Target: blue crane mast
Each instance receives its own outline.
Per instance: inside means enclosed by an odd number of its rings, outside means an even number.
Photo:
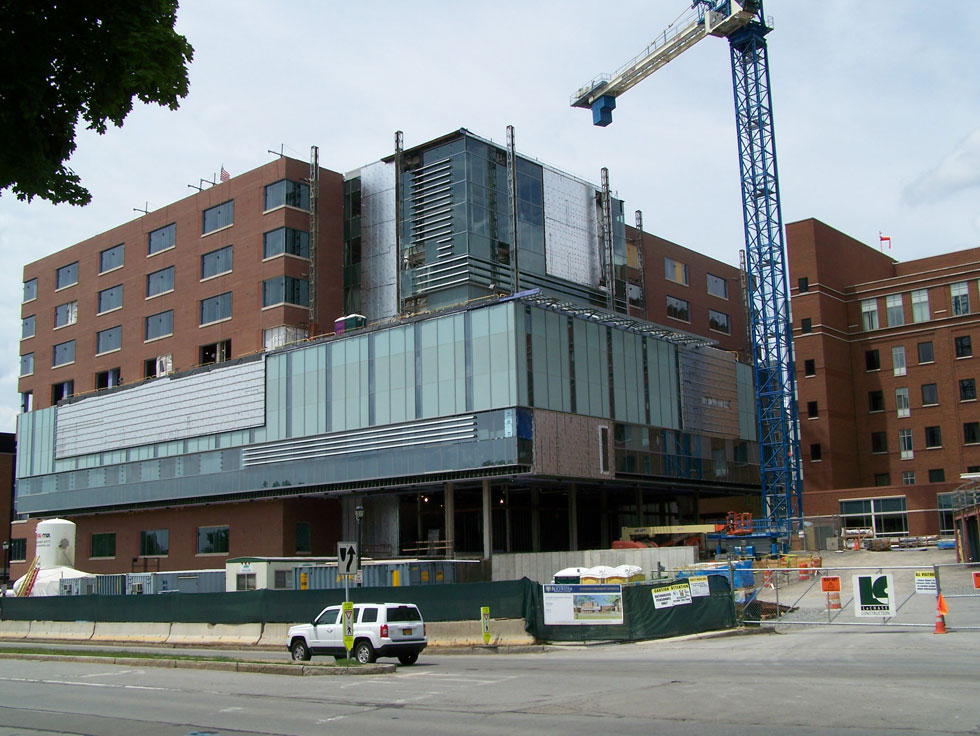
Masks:
[[[767,531],[786,545],[796,527],[802,526],[802,481],[800,469],[799,436],[789,295],[778,183],[766,36],[772,30],[764,17],[762,0],[694,0],[690,8],[639,54],[613,74],[596,77],[572,95],[571,106],[592,109],[594,125],[605,126],[611,123],[616,98],[708,35],[729,39],[735,104],[745,236],[748,302],[753,354],[763,511],[767,519]]]

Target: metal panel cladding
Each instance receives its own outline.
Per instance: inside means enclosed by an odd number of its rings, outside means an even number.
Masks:
[[[381,320],[398,314],[395,285],[396,274],[395,237],[395,165],[380,161],[361,168],[361,246],[362,250],[361,273],[361,310],[369,322]]]
[[[593,186],[544,166],[543,171],[546,254],[547,274],[592,287],[598,287],[601,273],[599,257],[598,234],[596,215],[595,190]]]

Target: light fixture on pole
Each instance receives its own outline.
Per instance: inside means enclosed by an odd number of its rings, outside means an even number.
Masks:
[[[361,531],[362,525],[362,521],[365,512],[364,508],[359,502],[354,509],[354,513],[356,521],[356,537],[358,552],[357,585],[359,588],[362,584],[362,565],[361,561],[363,556],[362,545],[362,535]]]

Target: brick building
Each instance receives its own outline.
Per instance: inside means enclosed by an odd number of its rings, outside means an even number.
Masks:
[[[93,572],[220,567],[228,556],[326,555],[354,532],[354,506],[364,506],[364,544],[389,555],[435,537],[460,554],[608,547],[622,526],[696,522],[757,503],[759,491],[751,368],[744,363],[744,308],[737,270],[647,234],[626,233],[623,203],[600,188],[461,130],[341,175],[319,170],[318,241],[312,242],[308,165],[285,157],[26,266],[16,503],[15,535],[26,543],[15,577],[33,556],[33,520],[60,515],[77,523],[77,567]],[[353,311],[365,315],[367,326],[333,335],[333,319]],[[309,310],[313,254],[317,263],[315,320]]]
[[[804,477],[804,510],[807,517],[839,515],[844,528],[870,528],[880,535],[952,534],[951,493],[960,483],[960,474],[980,471],[980,417],[976,389],[980,368],[971,340],[980,336],[980,249],[971,249],[902,263],[816,220],[810,219],[787,225],[787,233]]]

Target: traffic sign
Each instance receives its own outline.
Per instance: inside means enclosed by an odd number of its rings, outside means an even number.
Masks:
[[[354,642],[354,604],[350,601],[345,601],[342,605],[343,633],[344,644],[348,654],[351,650]]]
[[[354,542],[342,541],[338,543],[338,551],[337,555],[338,561],[338,574],[349,576],[353,576],[359,568],[359,554],[358,545]]]
[[[486,645],[488,646],[491,638],[490,623],[490,607],[485,606],[481,608],[481,618],[483,639]]]
[[[822,592],[841,592],[841,580],[839,576],[824,576],[821,579]]]

